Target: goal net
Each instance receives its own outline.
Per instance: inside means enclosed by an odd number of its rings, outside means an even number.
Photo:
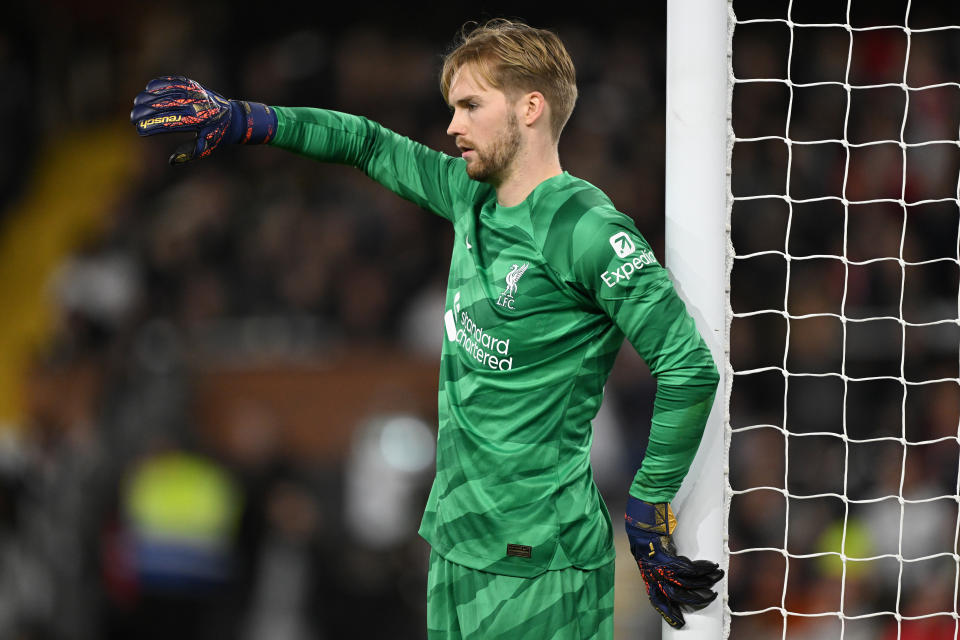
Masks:
[[[960,29],[955,2],[858,0],[754,2],[732,0],[729,9],[729,280],[726,438],[728,443],[726,556],[729,566],[723,633],[732,638],[900,639],[960,637],[958,618],[960,405]]]

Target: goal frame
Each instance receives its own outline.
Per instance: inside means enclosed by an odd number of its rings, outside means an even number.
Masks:
[[[730,67],[731,41],[730,0],[668,0],[666,22],[665,240],[665,266],[707,344],[722,375],[700,448],[673,503],[679,523],[675,536],[680,551],[688,557],[713,560],[728,570],[727,536],[729,423],[727,412],[730,384],[728,343],[728,296],[730,267],[728,261],[730,189],[730,112],[732,84]],[[662,622],[663,639],[721,640],[730,634],[726,576],[716,587],[719,595],[716,601],[701,611],[685,613],[686,626],[679,631]]]

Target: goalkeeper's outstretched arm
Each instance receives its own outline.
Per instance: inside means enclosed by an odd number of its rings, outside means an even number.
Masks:
[[[448,156],[398,134],[366,118],[325,109],[302,107],[277,107],[255,102],[229,99],[191,79],[181,76],[164,76],[150,81],[142,92],[136,96],[130,118],[140,135],[147,136],[165,133],[192,132],[194,137],[177,148],[170,157],[170,164],[179,165],[205,158],[230,144],[269,144],[318,161],[344,164],[357,167],[373,179],[402,197],[447,219],[452,219],[451,187],[467,193],[480,187],[471,181],[462,167],[463,159]]]

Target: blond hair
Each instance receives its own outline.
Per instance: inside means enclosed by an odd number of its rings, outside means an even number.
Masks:
[[[513,100],[523,92],[540,91],[551,108],[551,133],[556,141],[572,112],[577,96],[575,70],[573,62],[559,37],[551,31],[535,28],[520,22],[497,18],[480,25],[469,23],[463,27],[453,49],[445,56],[440,80],[443,99],[447,101],[454,74],[465,65],[470,64],[479,77],[491,87],[502,91]]]

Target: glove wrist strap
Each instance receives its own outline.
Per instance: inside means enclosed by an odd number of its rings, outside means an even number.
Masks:
[[[651,503],[629,496],[625,513],[627,524],[646,531],[663,535],[672,535],[677,526],[677,522],[669,502]]]
[[[277,128],[277,116],[275,111],[270,107],[262,103],[231,100],[232,114],[231,130],[237,134],[236,144],[266,144],[275,136]]]

